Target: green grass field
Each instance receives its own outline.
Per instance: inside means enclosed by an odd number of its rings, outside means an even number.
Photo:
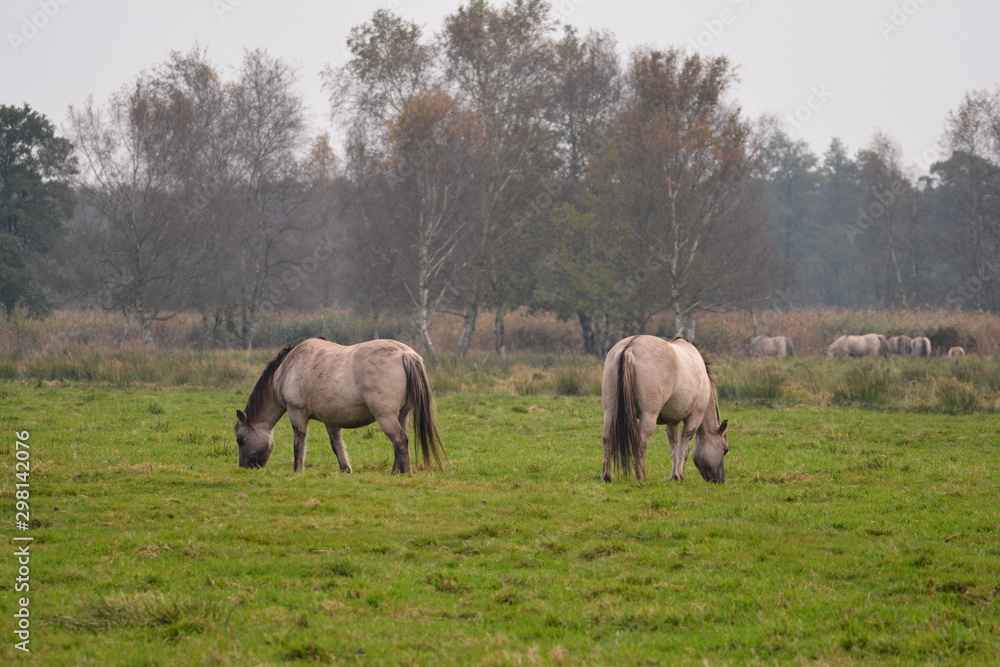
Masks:
[[[31,661],[48,665],[459,664],[869,664],[873,663],[996,664],[1000,659],[1000,467],[996,460],[1000,417],[990,413],[879,412],[848,406],[787,405],[773,408],[722,400],[731,433],[726,485],[706,485],[689,460],[687,482],[669,484],[669,450],[662,428],[650,448],[648,483],[599,483],[601,412],[597,395],[558,396],[546,391],[438,392],[437,417],[449,459],[444,471],[390,477],[391,445],[371,427],[345,433],[356,474],[340,474],[321,425],[313,423],[305,474],[292,474],[291,427],[280,422],[275,453],[266,470],[238,470],[231,424],[249,389],[240,382],[216,390],[121,388],[99,382],[52,385],[19,381],[0,383],[2,489],[9,539],[14,534],[15,431],[31,431]],[[2,564],[6,627],[12,629],[17,566],[10,540]],[[4,664],[22,657],[9,630],[0,651]]]

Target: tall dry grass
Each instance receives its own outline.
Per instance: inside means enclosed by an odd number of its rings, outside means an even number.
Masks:
[[[1000,316],[946,311],[823,310],[760,313],[757,319],[760,333],[792,337],[796,358],[746,360],[745,347],[753,334],[748,316],[738,313],[704,315],[698,323],[698,343],[716,356],[721,400],[770,405],[858,405],[881,409],[912,409],[945,412],[996,411],[1000,400]],[[153,326],[156,349],[145,349],[134,326],[125,336],[122,316],[100,312],[55,311],[43,321],[0,315],[0,380],[46,383],[99,382],[117,386],[188,386],[249,389],[277,348],[292,340],[318,334],[347,344],[379,335],[401,339],[422,351],[411,323],[386,318],[376,321],[333,310],[306,314],[287,313],[261,324],[260,347],[252,351],[205,349],[205,321],[196,314],[184,314]],[[481,315],[470,353],[461,360],[452,354],[461,324],[460,318],[440,316],[433,331],[440,355],[428,360],[432,386],[436,393],[496,393],[528,397],[533,395],[600,396],[602,359],[580,356],[581,341],[577,323],[560,321],[552,316],[519,311],[506,316],[507,355],[499,358],[493,351],[492,314]],[[837,335],[869,332],[952,337],[970,353],[961,359],[828,359],[817,357]]]
[[[974,356],[992,356],[1000,352],[1000,316],[956,311],[814,309],[783,312],[767,311],[757,314],[758,334],[790,336],[797,356],[820,355],[838,335],[874,332],[926,337],[961,345]],[[139,349],[143,347],[134,322],[126,334],[121,314],[92,311],[62,311],[55,311],[41,322],[18,316],[0,316],[0,362],[40,352],[54,353],[98,349]],[[376,337],[397,338],[423,352],[415,326],[406,317],[361,317],[346,311],[328,310],[306,313],[283,313],[261,323],[254,346],[273,350],[296,339],[319,335],[347,344]],[[561,321],[549,313],[531,313],[522,309],[505,316],[507,354],[573,355],[582,352],[582,338],[577,321]],[[701,347],[720,357],[743,357],[754,334],[748,313],[704,313],[697,322],[696,338]],[[185,313],[152,326],[156,349],[209,349],[212,344],[209,322],[197,314]],[[455,350],[462,323],[459,317],[441,314],[432,325],[432,336],[438,352],[446,356]],[[480,314],[469,354],[494,354],[493,313]],[[650,331],[669,331],[670,316],[666,314],[651,321]]]

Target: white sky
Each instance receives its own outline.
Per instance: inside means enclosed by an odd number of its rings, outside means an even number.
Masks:
[[[804,139],[821,155],[833,137],[841,137],[852,153],[866,144],[877,129],[901,142],[906,160],[924,170],[934,158],[946,117],[970,90],[1000,86],[1000,3],[995,0],[674,0],[554,0],[554,12],[561,20],[582,28],[611,29],[625,52],[638,45],[698,47],[708,54],[725,54],[739,66],[742,82],[734,96],[748,114],[772,113],[787,119],[786,128],[793,137]],[[69,104],[83,105],[90,94],[102,104],[114,90],[133,80],[142,70],[162,62],[171,50],[188,51],[197,41],[219,67],[234,68],[241,61],[243,49],[261,48],[299,67],[301,91],[311,108],[317,132],[331,128],[319,74],[325,66],[345,63],[345,38],[350,28],[366,21],[377,8],[389,8],[433,33],[440,29],[443,17],[459,6],[459,0],[318,1],[314,0],[205,0],[135,1],[113,0],[0,0],[0,104],[27,103],[62,127]]]

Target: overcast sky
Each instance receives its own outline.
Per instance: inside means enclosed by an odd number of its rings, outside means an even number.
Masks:
[[[748,114],[772,113],[784,119],[786,130],[821,154],[834,136],[843,139],[852,153],[866,144],[877,129],[900,141],[907,161],[922,168],[934,160],[945,119],[969,91],[1000,86],[1000,2],[993,0],[715,0],[707,1],[555,0],[552,11],[563,23],[613,31],[624,53],[638,45],[683,47],[727,56],[738,65],[742,81],[733,96]],[[345,63],[345,38],[350,28],[366,21],[377,8],[388,8],[436,33],[444,16],[459,7],[459,0],[313,1],[309,0],[184,0],[129,2],[122,0],[0,0],[0,104],[26,103],[63,127],[68,105],[83,105],[91,94],[99,104],[145,69],[162,62],[171,50],[187,51],[196,43],[208,48],[209,59],[230,71],[239,64],[244,49],[261,48],[299,67],[301,89],[318,130],[332,129],[319,75],[324,66]]]

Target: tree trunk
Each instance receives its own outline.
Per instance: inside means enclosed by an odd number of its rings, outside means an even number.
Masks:
[[[597,355],[597,342],[593,324],[593,318],[588,314],[578,310],[578,317],[581,329],[583,340],[583,345],[584,353],[588,355]]]
[[[478,315],[478,304],[472,303],[467,309],[463,318],[463,325],[456,348],[456,354],[462,358],[466,355],[471,344],[475,330],[476,322]]]
[[[505,336],[504,309],[498,306],[495,311],[494,328],[494,335],[495,351],[499,357],[503,358],[505,355]]]
[[[749,306],[749,310],[753,333],[753,337],[758,337],[758,327],[754,308],[752,304]]]
[[[680,305],[675,301],[674,308],[674,331],[673,335],[677,337],[682,337],[684,333],[683,313],[682,313]]]
[[[125,344],[128,339],[129,335],[130,319],[129,314],[127,310],[123,309],[122,313],[123,315],[123,324],[122,333],[119,344],[122,346]]]
[[[420,291],[419,322],[419,328],[422,342],[425,348],[426,354],[431,358],[435,358],[435,349],[429,332],[430,320],[430,309],[428,303],[428,297],[429,291],[422,287]]]
[[[151,321],[144,314],[140,312],[137,317],[143,343],[145,348],[152,349],[156,346],[151,331]]]

